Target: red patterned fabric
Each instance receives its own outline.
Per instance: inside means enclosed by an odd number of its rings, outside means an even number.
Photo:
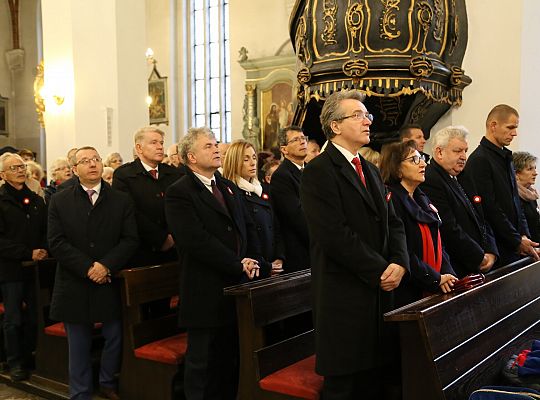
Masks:
[[[53,336],[66,337],[67,337],[64,324],[61,322],[45,327],[44,330],[45,334]],[[99,329],[102,327],[102,323],[99,322],[94,324],[94,329]]]
[[[301,398],[311,400],[318,400],[323,386],[323,377],[315,373],[315,355],[313,355],[263,378],[259,383],[260,387],[264,390]]]
[[[187,333],[182,333],[177,335],[147,344],[134,350],[135,356],[139,358],[146,359],[162,363],[175,365],[181,363],[184,358],[187,347]]]

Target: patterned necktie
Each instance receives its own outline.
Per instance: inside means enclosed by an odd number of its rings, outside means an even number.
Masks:
[[[92,205],[94,204],[93,197],[94,194],[97,193],[96,191],[92,189],[88,189],[87,191],[86,189],[86,192]]]
[[[352,162],[354,165],[357,173],[365,188],[366,186],[367,188],[366,181],[362,168],[361,162],[359,158],[358,157],[354,157],[352,160]]]
[[[153,169],[149,170],[149,172],[152,176],[153,178],[157,180],[157,170]]]

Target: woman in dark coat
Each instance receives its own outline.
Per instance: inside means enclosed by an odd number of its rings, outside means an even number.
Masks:
[[[520,200],[528,226],[531,238],[534,242],[539,242],[540,238],[540,216],[537,201],[539,196],[534,186],[537,174],[536,167],[537,157],[527,152],[513,152],[513,161],[516,174],[516,178]]]
[[[223,163],[223,176],[236,184],[239,188],[245,205],[255,225],[263,259],[261,267],[261,276],[277,275],[283,271],[284,249],[271,205],[268,194],[263,192],[263,188],[257,178],[257,155],[252,144],[244,140],[237,140],[230,145]]]
[[[380,167],[383,179],[388,186],[389,192],[387,196],[387,201],[392,201],[397,214],[402,220],[405,227],[410,264],[411,278],[407,281],[402,282],[396,290],[396,306],[402,306],[418,300],[427,295],[439,292],[449,293],[457,279],[442,244],[439,229],[440,221],[437,210],[426,195],[417,187],[423,182],[426,164],[417,149],[413,140],[385,145],[382,152]]]

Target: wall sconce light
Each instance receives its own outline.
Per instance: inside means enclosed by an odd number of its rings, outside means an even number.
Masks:
[[[63,104],[64,102],[65,97],[63,96],[56,95],[52,95],[52,97],[57,105],[59,106]]]

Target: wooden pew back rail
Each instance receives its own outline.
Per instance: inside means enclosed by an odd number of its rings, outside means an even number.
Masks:
[[[402,352],[404,400],[427,398],[436,400],[467,399],[471,392],[484,385],[498,384],[500,369],[513,353],[530,344],[532,339],[540,335],[540,262],[531,264],[530,259],[525,259],[487,275],[487,283],[468,292],[446,295],[434,296],[393,311],[385,315],[385,320],[399,322]]]
[[[319,399],[323,378],[315,373],[314,334],[310,326],[299,334],[285,339],[275,344],[269,344],[265,330],[270,324],[278,324],[288,319],[311,311],[311,275],[309,271],[301,271],[258,281],[225,289],[225,294],[236,296],[240,346],[240,371],[239,400],[280,399]]]

